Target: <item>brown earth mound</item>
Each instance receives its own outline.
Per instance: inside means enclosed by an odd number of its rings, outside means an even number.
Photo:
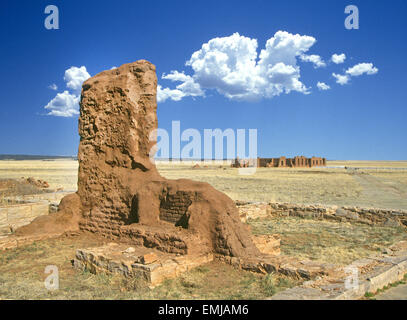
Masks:
[[[49,188],[49,186],[48,182],[40,179],[36,179],[32,177],[30,177],[26,179],[27,183],[28,183],[38,188]]]
[[[62,199],[58,207],[58,212],[54,214],[39,216],[31,223],[16,230],[16,235],[20,236],[24,236],[46,234],[53,234],[74,231],[79,231],[79,227],[78,223],[80,218],[80,212],[81,208],[79,195],[75,193],[66,196]]]
[[[154,134],[157,127],[156,98],[157,79],[154,65],[144,60],[140,60],[115,69],[102,72],[86,81],[82,88],[79,125],[80,142],[78,156],[79,163],[78,192],[63,199],[58,213],[36,219],[33,223],[17,230],[18,236],[40,232],[44,233],[59,230],[79,230],[99,233],[110,238],[156,248],[163,251],[184,254],[203,252],[214,252],[230,256],[252,256],[261,254],[252,241],[248,228],[240,221],[237,207],[231,199],[208,184],[183,179],[177,180],[168,180],[160,176],[150,156],[150,152],[156,141]]]
[[[0,200],[4,198],[9,197],[27,195],[46,193],[50,191],[31,183],[25,177],[20,179],[0,179]]]

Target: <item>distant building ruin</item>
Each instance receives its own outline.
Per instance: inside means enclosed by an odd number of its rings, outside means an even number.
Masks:
[[[257,158],[256,166],[259,167],[307,167],[326,166],[326,158],[316,157],[307,158],[303,156],[296,156],[293,158],[287,158],[283,156],[278,158]],[[241,160],[237,158],[232,162],[232,167],[241,168],[250,166],[250,160],[244,159],[246,160]]]

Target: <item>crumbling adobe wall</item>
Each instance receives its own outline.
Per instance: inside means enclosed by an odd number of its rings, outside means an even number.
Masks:
[[[318,157],[307,158],[303,156],[296,156],[293,158],[287,158],[283,156],[279,158],[257,158],[257,167],[307,167],[322,166],[326,166],[326,158],[322,158]],[[241,167],[237,158],[232,166],[235,167]]]
[[[115,69],[102,72],[86,81],[82,88],[79,125],[80,142],[78,155],[79,167],[77,199],[80,204],[73,203],[75,213],[69,228],[98,233],[110,238],[131,241],[132,243],[156,248],[164,251],[180,253],[214,252],[230,256],[256,256],[261,254],[251,239],[249,230],[239,219],[239,212],[231,199],[208,184],[183,179],[177,180],[167,180],[160,176],[154,164],[150,159],[150,151],[155,144],[154,132],[157,127],[156,100],[157,79],[154,65],[144,60],[140,60]],[[28,227],[19,229],[20,234],[28,233],[59,222],[53,217],[41,222],[35,222]],[[55,217],[63,217],[64,223],[69,215],[62,209]]]
[[[80,144],[78,154],[79,167],[78,180],[78,193],[81,199],[84,218],[81,227],[94,232],[108,233],[122,225],[133,223],[130,209],[134,193],[148,182],[154,180],[162,180],[155,167],[150,161],[149,154],[154,142],[149,140],[149,135],[157,126],[156,107],[156,88],[157,82],[154,67],[148,63],[138,63],[125,65],[119,68],[102,72],[86,81],[83,85],[82,92],[79,125]]]

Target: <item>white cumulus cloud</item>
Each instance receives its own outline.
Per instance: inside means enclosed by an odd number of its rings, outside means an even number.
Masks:
[[[334,73],[332,73],[332,76],[336,78],[336,83],[341,84],[339,85],[344,85],[348,83],[350,79],[351,78],[347,75],[343,75]]]
[[[364,74],[371,75],[375,74],[378,72],[378,68],[374,67],[372,63],[360,63],[346,70],[346,74],[348,74],[352,76],[359,76]]]
[[[77,67],[73,66],[71,67],[65,71],[64,79],[66,82],[66,86],[71,89],[75,91],[80,91],[82,86],[82,83],[87,80],[90,76],[90,75],[87,71],[85,66]]]
[[[157,102],[161,103],[167,100],[179,101],[186,97],[205,97],[207,90],[214,90],[229,99],[240,100],[255,100],[277,96],[281,94],[288,94],[293,91],[309,95],[310,89],[301,80],[301,71],[298,61],[311,62],[315,68],[326,67],[326,63],[320,55],[307,53],[317,40],[313,36],[294,34],[284,31],[277,31],[274,36],[267,40],[263,49],[259,50],[257,39],[241,36],[238,32],[226,37],[216,37],[203,44],[199,50],[195,51],[185,65],[191,68],[191,75],[187,74],[183,71],[174,70],[167,74],[163,74],[161,79],[174,83],[175,87],[163,87],[161,82],[157,87]],[[78,114],[81,87],[83,82],[91,76],[87,71],[85,66],[77,67],[73,66],[65,71],[64,78],[68,89],[59,94],[44,107],[49,111],[47,115],[70,117]],[[359,76],[363,74],[373,75],[379,70],[370,63],[361,63],[346,70],[344,74],[331,73],[338,84],[343,85],[347,84],[353,76]],[[338,64],[345,62],[346,54],[332,54],[331,59],[333,63]],[[330,86],[323,82],[318,82],[316,87],[320,90],[329,90]],[[57,86],[53,84],[50,88],[57,91]]]
[[[311,62],[314,64],[314,68],[326,67],[326,64],[319,55],[306,55],[304,54],[300,56],[300,59],[305,62]]]
[[[371,75],[378,73],[378,68],[374,67],[372,63],[360,63],[348,69],[347,69],[344,74],[338,74],[332,73],[332,76],[336,78],[336,82],[341,85],[345,85],[346,84],[350,81],[351,77],[355,77],[360,76],[364,74]]]
[[[70,89],[57,94],[44,108],[48,111],[46,115],[65,117],[71,117],[79,114],[79,109],[80,93],[83,82],[90,78],[90,74],[89,74],[84,66],[80,67],[73,66],[65,71],[64,78],[67,88]],[[57,90],[57,86],[52,85],[51,89]]]
[[[284,31],[278,31],[272,38],[268,39],[264,48],[259,53],[257,40],[235,33],[231,36],[214,38],[203,44],[201,48],[192,55],[185,65],[192,68],[193,74],[188,76],[183,72],[173,71],[169,74],[164,74],[161,79],[182,82],[174,89],[158,87],[158,101],[162,102],[168,99],[177,101],[187,96],[204,96],[206,90],[214,89],[220,94],[230,99],[245,100],[268,98],[293,91],[300,92],[306,94],[310,92],[300,79],[300,68],[297,64],[297,59],[302,57],[320,66],[324,63],[318,55],[319,60],[312,55],[308,58],[303,54],[308,51],[317,40],[310,36],[289,33]]]
[[[344,61],[346,60],[346,56],[343,52],[342,54],[333,54],[331,57],[331,61],[336,64],[340,64],[345,62]]]
[[[330,88],[330,86],[323,82],[318,82],[317,85],[318,89],[323,91],[331,89]]]
[[[72,94],[67,91],[57,94],[56,97],[51,100],[44,108],[47,110],[49,110],[48,115],[58,116],[65,117],[71,117],[75,115],[79,114],[79,101],[80,97],[78,95]]]
[[[161,84],[160,86],[159,84],[157,87],[157,101],[158,103],[166,101],[168,99],[170,99],[174,101],[180,101],[185,95],[183,92],[177,89],[162,88]]]
[[[58,86],[54,83],[53,83],[47,87],[50,89],[56,91],[58,88]]]
[[[158,85],[157,90],[157,102],[163,102],[168,99],[175,100],[173,101],[178,101],[187,96],[194,96],[192,97],[200,96],[204,96],[204,92],[201,88],[199,84],[195,82],[191,76],[187,75],[186,76],[184,72],[172,71],[168,74],[163,74],[162,79],[166,79],[175,82],[182,82],[176,86],[176,89],[162,88],[161,85]]]

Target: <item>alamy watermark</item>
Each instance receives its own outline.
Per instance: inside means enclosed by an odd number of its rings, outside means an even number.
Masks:
[[[57,266],[53,265],[47,265],[44,271],[45,274],[49,274],[46,278],[44,282],[44,285],[47,290],[54,291],[59,289],[59,271]]]
[[[346,289],[350,290],[354,290],[358,289],[359,285],[359,271],[357,267],[355,266],[348,266],[344,268],[345,274],[347,275],[344,285]]]
[[[350,30],[355,29],[359,29],[359,10],[357,6],[353,5],[349,5],[345,7],[345,14],[349,14],[348,15],[345,19],[344,24],[346,29]]]
[[[53,5],[49,5],[45,7],[44,13],[49,15],[44,19],[44,25],[47,30],[51,30],[54,29],[58,30],[59,28],[59,10],[57,6]]]
[[[160,128],[152,131],[149,138],[152,143],[156,142],[150,150],[150,159],[154,164],[154,157],[158,155],[157,159],[164,160],[180,161],[191,160],[202,161],[223,160],[246,159],[248,165],[244,168],[239,168],[239,174],[254,174],[257,166],[257,129],[227,129],[223,130],[219,129],[203,129],[203,137],[199,130],[193,128],[189,128],[181,131],[181,121],[172,121],[171,133],[164,129]]]

